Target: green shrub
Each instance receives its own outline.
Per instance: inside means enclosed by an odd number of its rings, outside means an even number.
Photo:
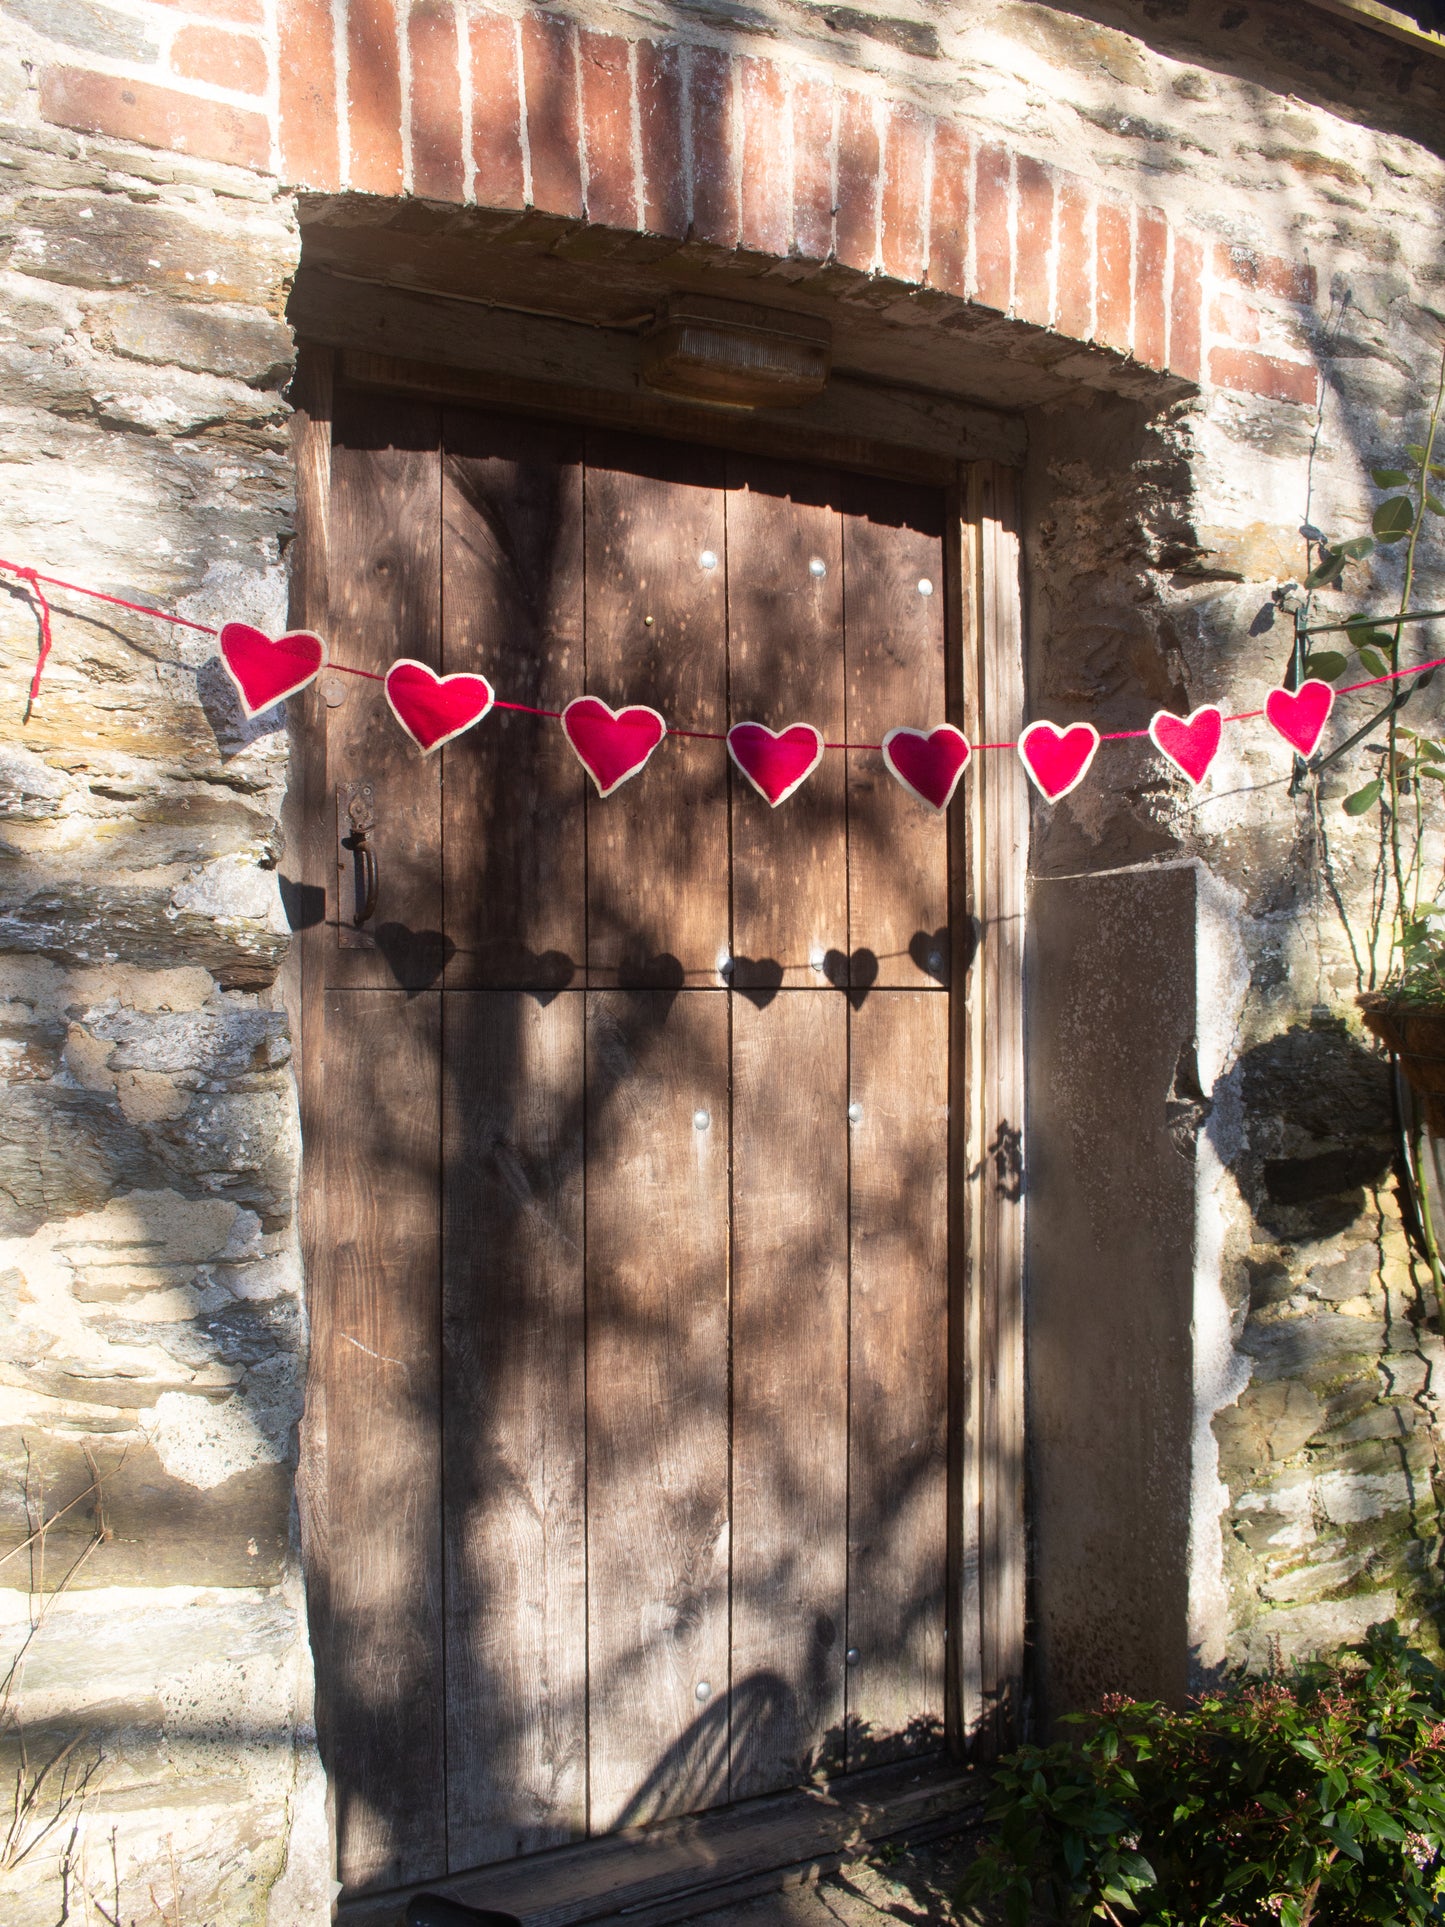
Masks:
[[[1064,1922],[1129,1921],[1149,1927],[1353,1927],[1356,1922],[1416,1924],[1445,1921],[1445,1676],[1390,1625],[1373,1627],[1363,1644],[1332,1664],[1303,1667],[1286,1679],[1240,1679],[1177,1712],[1157,1703],[1110,1699],[1097,1714],[1077,1717],[1081,1740],[1018,1750],[997,1768],[989,1817],[997,1829],[964,1880],[963,1898],[1002,1900],[1011,1927],[1024,1927],[1035,1904]]]

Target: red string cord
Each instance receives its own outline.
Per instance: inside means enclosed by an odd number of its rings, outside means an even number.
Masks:
[[[27,706],[27,717],[37,698],[46,663],[52,647],[51,608],[40,585],[44,583],[210,636],[217,636],[218,630],[166,611],[128,601],[0,558],[0,568],[28,583],[36,604],[41,627],[41,642]],[[1338,688],[1336,694],[1347,694],[1445,667],[1445,657],[1391,672]],[[494,707],[557,720],[561,711],[495,699]],[[691,730],[668,726],[667,734],[698,740],[727,741],[726,733]],[[382,683],[386,675],[331,661],[327,668]],[[1100,741],[1121,741],[1148,738],[1148,729],[1101,733]],[[882,745],[825,741],[825,749],[880,751]],[[1016,741],[983,743],[971,747],[977,752],[1018,749]],[[1260,709],[1223,716],[1224,723],[1256,719],[1266,712]]]

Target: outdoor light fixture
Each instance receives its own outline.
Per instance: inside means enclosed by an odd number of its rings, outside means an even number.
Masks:
[[[797,406],[824,392],[831,360],[831,328],[825,320],[723,299],[688,295],[670,296],[643,341],[643,377],[650,387],[679,397],[738,409]]]

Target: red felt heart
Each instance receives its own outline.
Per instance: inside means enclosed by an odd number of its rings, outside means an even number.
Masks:
[[[384,685],[386,698],[398,722],[424,753],[430,753],[480,722],[492,707],[495,693],[481,674],[461,672],[439,677],[429,666],[413,659],[397,659],[387,672]]]
[[[824,749],[820,732],[810,724],[794,724],[777,733],[758,722],[747,721],[730,727],[727,738],[730,756],[756,790],[774,807],[793,794],[818,765]]]
[[[1334,690],[1328,683],[1310,678],[1293,692],[1282,689],[1272,690],[1266,698],[1266,715],[1270,723],[1291,747],[1304,757],[1311,755],[1319,741],[1333,705]]]
[[[926,732],[905,727],[892,728],[884,737],[882,752],[885,766],[910,794],[934,811],[943,811],[951,800],[972,751],[964,735],[955,726],[941,724]]]
[[[667,732],[666,720],[655,710],[638,704],[614,711],[597,697],[586,696],[572,700],[562,712],[562,726],[569,742],[596,786],[599,796],[605,797],[642,769]]]
[[[1149,726],[1149,735],[1159,752],[1196,787],[1204,780],[1220,746],[1222,727],[1222,712],[1214,705],[1204,705],[1183,719],[1169,712],[1156,712]]]
[[[1061,730],[1048,721],[1037,721],[1024,730],[1016,746],[1028,775],[1048,800],[1056,801],[1073,789],[1083,779],[1099,746],[1100,738],[1096,729],[1088,723],[1076,723]]]
[[[248,719],[306,686],[327,663],[327,646],[319,636],[307,631],[289,632],[274,640],[248,624],[230,621],[221,628],[219,644],[221,659],[234,684]]]

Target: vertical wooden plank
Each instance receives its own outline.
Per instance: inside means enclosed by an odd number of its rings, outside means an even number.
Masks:
[[[1024,1125],[1023,957],[1029,825],[1027,782],[1016,755],[1003,750],[981,756],[969,822],[980,946],[969,1005],[969,1047],[971,1060],[969,1245],[970,1329],[977,1331],[977,1363],[970,1415],[970,1454],[977,1467],[981,1590],[983,1720],[978,1741],[984,1753],[1008,1746],[1018,1735],[1025,1616],[1024,1413],[1022,1310],[1024,1247]],[[980,463],[970,474],[970,518],[974,531],[979,619],[971,739],[1012,742],[1022,729],[1024,702],[1016,479],[1011,470]]]
[[[809,721],[830,741],[844,738],[843,581],[840,500],[843,480],[822,471],[734,456],[728,462],[727,534],[728,660],[730,722],[756,720],[774,729]],[[737,989],[823,984],[822,961],[832,955],[841,984],[847,948],[845,769],[841,752],[826,752],[820,766],[786,803],[774,810],[734,771],[730,776],[733,883],[732,983]]]
[[[331,814],[325,803],[325,713],[320,690],[315,684],[286,704],[292,770],[283,814],[284,852],[280,868],[288,919],[297,934],[281,975],[298,1078],[303,1158],[298,1218],[311,1338],[305,1406],[299,1439],[298,1512],[312,1636],[318,1670],[330,1664],[323,1642],[328,1619],[328,1559],[326,1447],[328,1296],[323,1286],[326,1243],[324,1158],[324,1011],[327,952],[333,939],[323,920],[331,855]],[[296,472],[297,538],[290,582],[289,626],[328,633],[328,538],[334,359],[333,351],[306,346],[299,352],[292,433]]]
[[[444,1141],[443,1416],[445,1487],[447,1798],[450,1864],[455,1871],[580,1837],[586,1826],[586,1625],[582,1114],[584,998],[576,991],[552,997],[501,992],[453,993],[445,998]]]
[[[590,1826],[593,1833],[725,1802],[728,1796],[728,1008],[723,992],[597,992],[588,996],[586,1135],[589,1727]]]
[[[481,671],[507,701],[559,711],[583,687],[582,432],[451,410],[444,421],[443,502],[443,661],[446,672]],[[581,973],[584,941],[584,774],[555,721],[498,709],[443,754],[447,934],[456,947],[446,966],[447,987],[490,985],[558,990]]]
[[[856,1654],[847,1678],[848,1769],[942,1747],[944,1735],[944,1643],[947,1519],[947,1279],[948,999],[929,992],[873,991],[850,1014],[850,1189],[851,1331],[850,1359],[848,1649]]]
[[[330,513],[329,640],[336,657],[350,666],[380,674],[400,655],[440,665],[440,417],[430,405],[341,390],[335,402]],[[337,934],[329,981],[352,986],[424,988],[439,980],[445,959],[442,907],[439,758],[424,758],[395,722],[378,684],[326,671],[321,679],[327,720],[328,815],[336,811],[338,788],[355,783],[371,784],[375,823],[370,839],[378,860],[379,888],[376,910],[363,929],[355,928],[357,880],[353,856],[340,843],[350,832],[344,814],[338,819],[328,918]]]
[[[680,730],[726,731],[723,457],[709,451],[596,432],[588,436],[586,490],[587,691],[613,707],[644,703]],[[588,964],[590,984],[718,984],[718,965],[728,943],[727,758],[724,744],[672,736],[659,745],[645,769],[606,799],[588,798]]]
[[[328,1377],[329,1660],[319,1680],[336,1808],[339,1876],[351,1894],[431,1877],[446,1868],[440,1501],[439,1112],[440,996],[334,991],[326,999],[327,1100],[325,1153],[328,1191]]]
[[[978,769],[965,775],[969,790],[962,808],[952,810],[949,827],[950,957],[949,1065],[949,1488],[947,1730],[951,1746],[964,1753],[975,1743],[982,1718],[982,1679],[979,1464],[977,1411],[980,1392],[978,1302],[970,1268],[972,1120],[977,1109],[970,1027],[975,981],[975,892],[970,828],[976,816],[971,793]],[[975,700],[978,637],[976,534],[970,515],[968,472],[965,468],[946,499],[945,563],[948,719],[970,734],[979,714]]]
[[[947,719],[942,493],[879,480],[856,481],[844,528],[848,741],[877,744],[894,725],[925,729]],[[888,772],[877,748],[848,753],[850,980],[856,987],[925,987],[946,984],[949,975],[947,821],[909,796]],[[961,788],[952,808],[963,808]]]
[[[742,1798],[798,1783],[818,1768],[842,1768],[847,1560],[848,1368],[847,1009],[843,999],[829,992],[786,990],[759,1003],[739,994],[733,1001],[733,1361],[732,1600],[733,1684],[732,1797]]]

